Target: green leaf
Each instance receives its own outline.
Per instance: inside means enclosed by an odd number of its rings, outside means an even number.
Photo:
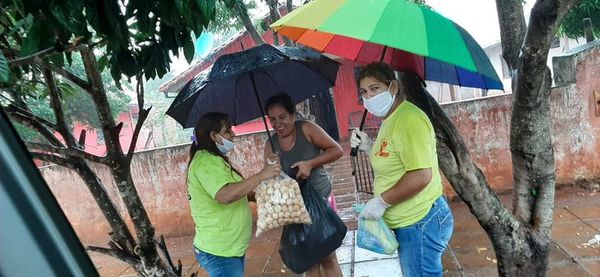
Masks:
[[[196,2],[200,8],[205,18],[211,21],[214,20],[215,16],[216,6],[215,0],[196,0]]]
[[[188,63],[189,63],[190,65],[194,58],[195,50],[194,44],[191,38],[191,36],[187,36],[189,37],[185,40],[183,48],[184,52],[184,54]]]
[[[65,56],[69,66],[73,65],[72,64],[73,59],[72,58],[72,53],[70,52],[65,52]]]
[[[10,79],[10,69],[8,63],[8,61],[1,51],[0,52],[0,82],[3,83],[8,83]]]
[[[122,50],[116,53],[116,62],[117,60],[119,70],[125,74],[126,76],[131,77],[136,75],[138,68],[138,66],[136,60],[130,51],[126,49],[122,49]]]
[[[29,30],[21,45],[21,56],[27,56],[32,54],[38,51],[38,46],[40,39],[40,34],[39,29],[36,24],[29,29]]]
[[[175,2],[178,12],[185,18],[190,18],[192,17],[190,4],[190,0],[176,0]]]
[[[109,60],[107,55],[104,55],[98,59],[98,65],[99,69],[101,72],[105,70],[105,69],[108,64]]]
[[[18,20],[15,24],[11,29],[7,37],[13,36],[15,32],[16,32],[22,29],[26,31],[30,29],[32,27],[34,18],[33,17],[31,14],[28,14],[25,18]]]
[[[62,93],[63,99],[75,96],[77,93],[77,91],[71,84],[64,82],[60,83],[57,86]]]
[[[61,52],[61,54],[55,55],[50,57],[49,59],[57,66],[62,68],[63,66],[64,68],[64,56]]]

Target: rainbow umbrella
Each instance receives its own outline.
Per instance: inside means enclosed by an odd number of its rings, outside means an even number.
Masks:
[[[361,63],[384,61],[391,65],[396,70],[411,70],[424,79],[462,86],[490,89],[503,89],[502,83],[485,53],[472,37],[459,25],[426,7],[404,0],[314,0],[290,13],[271,25],[273,30],[297,42],[322,52],[331,54]]]

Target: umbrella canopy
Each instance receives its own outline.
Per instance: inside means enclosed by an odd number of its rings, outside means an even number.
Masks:
[[[193,79],[182,89],[166,113],[171,116],[185,128],[193,127],[199,118],[206,113],[215,111],[227,113],[230,117],[232,124],[237,125],[265,115],[262,105],[266,99],[279,93],[286,92],[291,96],[294,102],[298,103],[317,93],[328,92],[329,88],[334,86],[339,66],[337,62],[311,50],[294,47],[277,47],[265,44],[243,51],[219,57],[208,74],[200,74]]]
[[[271,25],[273,30],[301,44],[306,45],[319,51],[331,54],[362,63],[377,61],[388,62],[396,71],[409,69],[420,75],[423,79],[464,86],[488,89],[503,89],[502,83],[485,53],[472,37],[462,27],[432,10],[409,1],[402,0],[314,0],[290,13]]]

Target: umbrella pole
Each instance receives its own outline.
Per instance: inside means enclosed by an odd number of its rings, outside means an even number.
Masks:
[[[262,118],[268,137],[268,142],[269,140],[271,146],[272,152],[275,152],[275,149],[273,141],[272,142],[270,133],[265,116],[265,113],[264,108],[262,104],[262,100],[261,100],[257,90],[255,78],[254,73],[252,70],[250,73],[249,71],[249,75],[253,88],[258,104],[260,108]]]

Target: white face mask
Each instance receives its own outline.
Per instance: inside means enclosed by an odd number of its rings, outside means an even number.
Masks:
[[[223,143],[222,145],[216,142],[215,142],[217,147],[222,154],[225,155],[235,147],[233,146],[235,146],[233,142],[224,138],[220,135],[219,136]]]
[[[375,96],[368,99],[363,98],[363,104],[366,109],[372,114],[379,117],[384,117],[389,111],[393,105],[395,98],[395,94],[393,97],[389,89]]]

